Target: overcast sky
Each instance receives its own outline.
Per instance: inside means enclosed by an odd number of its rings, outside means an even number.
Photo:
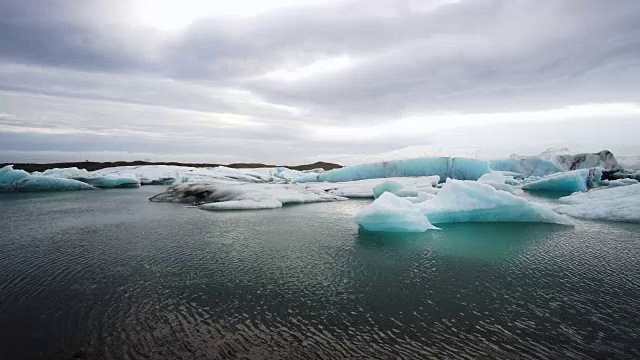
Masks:
[[[256,161],[283,164],[339,159],[409,147],[425,153],[498,157],[515,153],[536,154],[550,147],[566,147],[574,151],[611,150],[620,155],[640,155],[640,0],[369,0],[355,1],[287,0],[181,1],[157,0],[0,0],[0,161],[122,160],[140,159],[215,162]]]

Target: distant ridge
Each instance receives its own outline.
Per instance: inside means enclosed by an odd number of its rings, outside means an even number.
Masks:
[[[77,167],[89,171],[93,171],[105,168],[123,166],[165,165],[196,167],[211,167],[224,166],[232,168],[266,168],[279,167],[281,166],[258,163],[234,163],[226,165],[210,163],[191,163],[169,162],[126,161],[110,162],[95,162],[87,161],[85,162],[73,162],[51,163],[40,164],[34,163],[10,163],[0,164],[0,168],[9,165],[14,165],[14,168],[24,170],[30,172],[38,171],[42,172],[48,169],[57,168]],[[338,164],[318,161],[312,164],[307,164],[292,166],[283,166],[288,168],[301,171],[320,168],[327,170],[343,167]]]

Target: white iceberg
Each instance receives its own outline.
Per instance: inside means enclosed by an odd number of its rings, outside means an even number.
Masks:
[[[602,176],[602,170],[599,168],[593,168],[591,169],[584,169],[571,171],[550,175],[523,185],[523,190],[542,191],[552,191],[572,193],[573,192],[583,192],[596,186]]]
[[[414,203],[388,192],[384,193],[367,208],[355,216],[355,221],[368,231],[400,231],[413,232],[424,231],[431,228],[431,224],[477,222],[532,222],[553,223],[567,225],[573,225],[573,221],[569,217],[557,213],[550,207],[546,205],[532,202],[505,191],[497,190],[489,185],[473,181],[465,181],[448,179],[436,197],[418,203]],[[423,218],[417,217],[418,213],[422,214]]]
[[[233,210],[268,209],[281,207],[285,204],[294,204],[346,200],[346,198],[330,194],[323,191],[314,191],[299,185],[289,184],[262,184],[242,183],[236,184],[214,183],[207,184],[199,183],[186,183],[169,187],[166,192],[153,196],[148,200],[156,202],[169,202],[195,204],[206,210]]]
[[[208,183],[212,182],[221,183],[236,183],[240,182],[251,183],[285,183],[290,182],[294,179],[317,174],[313,171],[298,171],[282,167],[245,169],[241,168],[231,168],[223,166],[213,167],[196,167],[165,165],[145,165],[141,166],[128,166],[107,168],[95,171],[91,173],[94,176],[133,178],[140,180],[142,184],[163,184],[188,182],[193,183]],[[173,183],[170,179],[174,179]]]
[[[112,188],[130,188],[139,187],[141,184],[139,180],[133,177],[117,177],[110,175],[99,175],[94,172],[90,172],[85,169],[80,169],[76,167],[72,167],[68,168],[60,168],[48,169],[41,173],[35,172],[31,175],[46,177],[63,178],[75,180],[83,182],[97,188],[105,189]]]
[[[554,208],[557,212],[578,218],[613,221],[640,223],[640,184],[624,186],[595,189],[585,193],[579,193],[558,199],[565,204]]]
[[[21,170],[15,170],[12,165],[8,165],[0,169],[0,192],[34,192],[57,191],[88,190],[95,189],[93,186],[76,180],[61,178],[32,175],[25,171]]]
[[[368,207],[355,216],[354,221],[366,230],[377,232],[423,232],[430,229],[438,229],[428,221],[428,219],[417,204],[396,196],[389,192],[385,192]]]
[[[436,175],[440,176],[440,181],[450,178],[465,180],[476,180],[485,174],[491,171],[487,162],[476,159],[464,158],[440,157],[438,158],[422,158],[392,161],[358,165],[336,169],[312,176],[302,177],[293,181],[297,183],[310,182],[343,182],[379,178],[402,177],[431,176]]]

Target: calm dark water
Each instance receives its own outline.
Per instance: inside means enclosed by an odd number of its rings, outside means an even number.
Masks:
[[[368,204],[368,200],[294,206],[276,210],[216,213],[145,200],[163,188],[132,189],[43,194],[0,195],[0,359],[85,357],[90,359],[343,358],[640,358],[640,225],[581,221],[575,228],[538,224],[462,224],[423,234],[403,235],[360,233],[350,217]]]

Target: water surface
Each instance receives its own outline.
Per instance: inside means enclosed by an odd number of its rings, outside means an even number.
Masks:
[[[542,224],[456,224],[422,234],[373,234],[359,231],[351,217],[370,202],[356,201],[289,206],[282,209],[244,212],[208,212],[173,204],[148,202],[146,198],[162,190],[162,186],[133,189],[37,194],[0,194],[0,358],[70,358],[74,356],[103,359],[298,358],[353,358],[484,357],[623,358],[640,358],[640,225],[577,220],[577,227]]]

